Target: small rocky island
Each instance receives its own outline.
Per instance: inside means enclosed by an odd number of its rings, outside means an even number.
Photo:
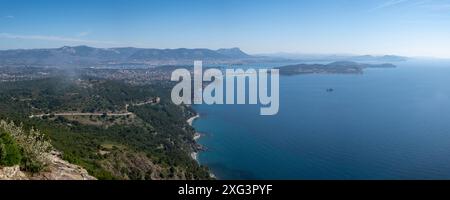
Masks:
[[[340,62],[335,62],[328,64],[299,64],[279,67],[275,69],[279,69],[281,75],[287,75],[310,74],[362,74],[364,71],[364,69],[371,68],[395,68],[396,66],[392,64],[388,63],[382,64],[367,64],[348,61],[338,61]]]

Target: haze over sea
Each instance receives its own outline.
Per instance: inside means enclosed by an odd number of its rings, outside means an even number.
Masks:
[[[397,69],[369,69],[362,75],[311,75],[281,76],[280,81],[280,112],[274,116],[259,116],[259,105],[199,105],[194,108],[201,114],[201,118],[194,122],[194,128],[205,135],[198,141],[208,149],[199,155],[199,161],[210,168],[219,179],[450,179],[450,63],[409,61],[396,63]],[[326,92],[327,88],[333,88],[335,92]],[[267,63],[253,66],[268,67]]]

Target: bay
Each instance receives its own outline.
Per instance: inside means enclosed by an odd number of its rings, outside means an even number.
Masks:
[[[442,62],[427,61],[419,62],[410,61],[399,63],[397,69],[368,69],[361,75],[312,75],[282,76],[280,80],[280,112],[274,116],[259,116],[260,105],[198,105],[194,107],[202,117],[194,122],[194,127],[204,136],[198,141],[208,149],[198,155],[200,163],[208,166],[219,179],[294,179],[311,180],[334,179],[342,180],[381,179],[450,179],[450,64]],[[326,92],[327,88],[333,88],[334,92]],[[266,63],[258,66],[270,66]]]

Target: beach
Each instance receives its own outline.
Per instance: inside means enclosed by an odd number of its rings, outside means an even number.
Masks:
[[[192,126],[194,121],[201,116],[198,114],[188,119],[187,122],[190,126]]]
[[[187,120],[187,123],[192,127],[193,127],[193,123],[196,119],[200,118],[200,116],[198,113],[197,115],[192,117]],[[194,151],[190,154],[192,158],[200,164],[199,159],[198,161],[198,156],[199,152],[198,151]],[[194,135],[193,139],[197,142],[201,137],[203,135],[200,133],[196,132]],[[217,178],[210,170],[210,174],[209,172],[211,178],[215,179]]]
[[[201,116],[198,114],[188,119],[187,122],[190,126],[193,126],[193,122]],[[198,159],[198,153],[199,152],[195,151],[190,154],[192,158],[198,162],[199,162]],[[196,132],[194,135],[193,139],[196,141],[199,139],[200,139],[201,135],[200,133]]]

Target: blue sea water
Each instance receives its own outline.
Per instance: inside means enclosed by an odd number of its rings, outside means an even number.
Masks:
[[[219,179],[304,179],[308,180],[329,179],[450,179],[450,64],[431,62],[411,62],[397,63],[397,69],[369,69],[362,75],[312,75],[282,76],[280,80],[280,112],[274,116],[259,116],[260,106],[250,105],[199,105],[194,107],[202,117],[194,122],[194,127],[204,136],[198,141],[208,149],[199,154],[199,161],[210,168]],[[326,92],[326,88],[333,88],[335,92]]]

